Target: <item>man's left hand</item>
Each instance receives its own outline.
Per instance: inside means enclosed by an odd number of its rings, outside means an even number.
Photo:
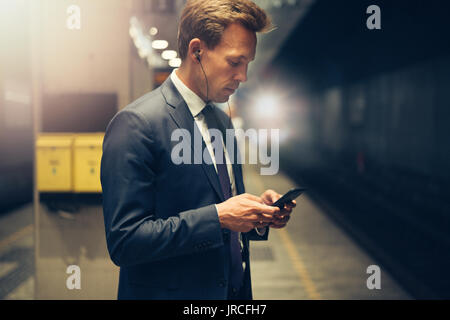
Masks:
[[[296,208],[296,201],[294,200],[284,205],[286,206],[282,209],[279,213],[274,215],[272,222],[267,225],[273,228],[281,228],[285,227],[287,223],[290,218],[290,214],[295,206]],[[261,196],[261,198],[266,205],[271,205],[277,201],[277,200],[283,196],[272,190],[268,188]]]

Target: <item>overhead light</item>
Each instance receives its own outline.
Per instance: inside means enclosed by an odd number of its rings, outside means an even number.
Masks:
[[[166,50],[164,51],[163,51],[161,55],[163,59],[168,60],[175,59],[177,56],[177,52],[173,50]]]
[[[149,31],[149,32],[151,36],[155,36],[158,32],[158,29],[155,27],[151,27]]]
[[[155,49],[166,49],[168,46],[168,42],[165,40],[156,40],[152,41],[152,48]]]
[[[174,58],[169,60],[169,66],[174,67],[172,68],[176,68],[180,67],[181,63],[181,59],[179,58]]]

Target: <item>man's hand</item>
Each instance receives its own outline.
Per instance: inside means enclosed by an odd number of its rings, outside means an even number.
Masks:
[[[285,204],[283,209],[273,216],[273,220],[268,225],[273,228],[281,228],[285,227],[287,223],[290,218],[290,214],[295,206],[296,208],[296,201],[294,200],[289,203]],[[261,197],[265,204],[269,205],[269,206],[276,202],[276,201],[283,196],[273,190],[269,189],[264,192]]]
[[[220,223],[222,228],[226,228],[238,232],[247,232],[256,227],[260,227],[265,226],[272,222],[275,214],[280,213],[280,208],[266,205],[262,198],[257,196],[245,193],[231,198],[221,203],[216,205]]]

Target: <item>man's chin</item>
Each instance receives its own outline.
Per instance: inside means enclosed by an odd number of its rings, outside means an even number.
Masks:
[[[214,102],[219,103],[224,103],[228,101],[230,96],[228,95],[220,97],[219,97],[213,100]]]

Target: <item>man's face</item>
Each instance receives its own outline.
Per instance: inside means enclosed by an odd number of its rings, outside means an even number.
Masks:
[[[241,82],[247,81],[247,71],[249,63],[255,58],[256,46],[257,41],[255,33],[248,30],[239,23],[235,23],[230,25],[225,29],[220,42],[213,50],[206,49],[202,59],[203,66],[208,79],[209,90],[208,94],[208,98],[214,102],[228,102],[229,96],[233,94]]]

